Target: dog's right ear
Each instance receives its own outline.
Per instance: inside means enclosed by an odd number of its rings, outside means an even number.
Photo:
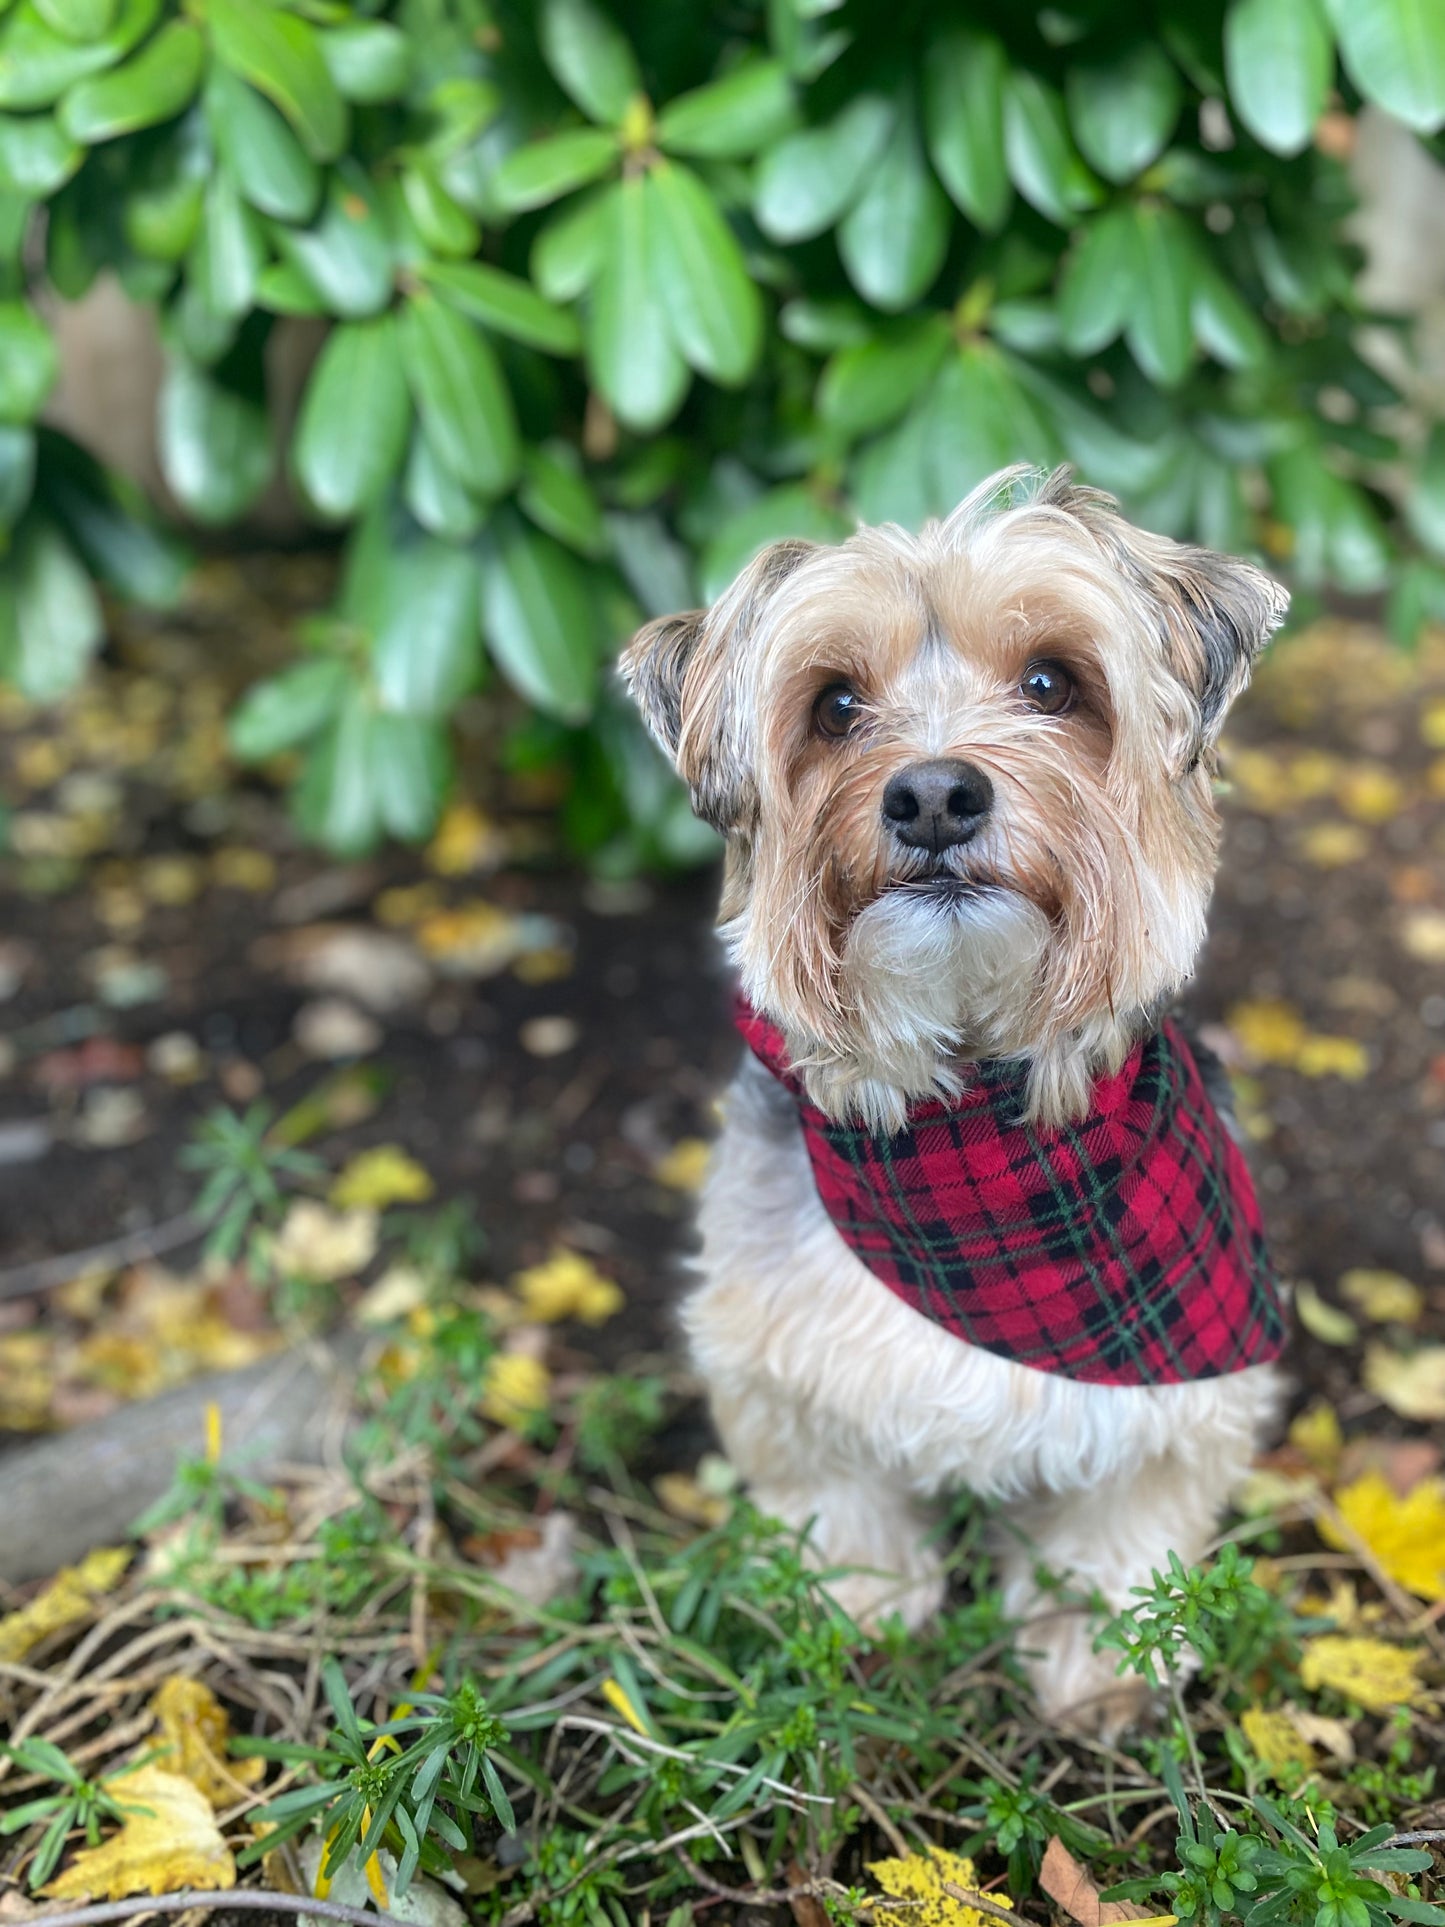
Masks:
[[[817,545],[801,541],[780,541],[763,550],[741,573],[712,609],[655,619],[638,632],[620,657],[619,671],[646,724],[688,786],[696,813],[723,833],[745,826],[756,808],[744,658],[769,595]]]

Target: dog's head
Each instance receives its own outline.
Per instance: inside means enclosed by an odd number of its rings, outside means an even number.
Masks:
[[[908,1098],[946,1088],[958,1056],[1026,1055],[1032,1062],[1031,1108],[1056,1119],[1081,1108],[1096,1070],[1121,1059],[1146,1012],[1190,973],[1201,940],[1219,840],[1210,779],[1223,716],[1286,607],[1286,594],[1253,566],[1131,528],[1110,498],[1053,476],[1011,469],[978,489],[949,518],[914,537],[897,528],[862,529],[837,548],[784,541],[757,557],[712,609],[649,624],[624,653],[622,672],[649,725],[691,789],[695,809],[729,837],[723,923],[748,998],[779,1023],[818,1103],[895,1121]]]

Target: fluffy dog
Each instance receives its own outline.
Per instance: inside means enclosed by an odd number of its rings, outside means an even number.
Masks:
[[[896,527],[864,528],[836,548],[782,541],[758,556],[713,608],[651,623],[627,649],[621,669],[646,721],[728,847],[719,924],[738,974],[748,1043],[702,1199],[700,1278],[681,1315],[726,1448],[763,1510],[808,1531],[840,1604],[861,1621],[923,1622],[943,1596],[929,1501],[959,1485],[1005,1503],[1000,1551],[1005,1592],[1042,1710],[1057,1721],[1114,1730],[1137,1711],[1137,1693],[1040,1570],[1120,1607],[1171,1550],[1197,1561],[1276,1404],[1283,1319],[1243,1161],[1206,1096],[1195,1054],[1160,1012],[1191,973],[1202,940],[1220,838],[1211,782],[1221,721],[1287,606],[1284,592],[1253,566],[1133,529],[1108,496],[1019,468],[1001,473],[916,537]]]

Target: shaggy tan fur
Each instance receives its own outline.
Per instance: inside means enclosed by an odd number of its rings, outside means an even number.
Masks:
[[[1029,1113],[1047,1125],[1084,1115],[1096,1076],[1114,1068],[1194,968],[1219,848],[1211,780],[1221,720],[1287,605],[1283,592],[1256,568],[1132,529],[1108,498],[1054,474],[1004,472],[916,538],[897,528],[862,529],[835,549],[789,541],[763,552],[712,609],[649,625],[623,656],[623,676],[704,816],[728,835],[721,930],[750,1001],[780,1025],[814,1102],[895,1130],[911,1101],[952,1091],[968,1058],[1013,1056],[1028,1064]],[[830,1226],[815,1194],[794,1115],[779,1114],[749,1068],[735,1088],[703,1205],[701,1279],[683,1314],[728,1450],[771,1511],[811,1530],[820,1559],[871,1568],[837,1588],[854,1609],[875,1614],[892,1597],[915,1622],[939,1596],[922,1500],[960,1482],[1017,1501],[1018,1536],[1003,1551],[1010,1605],[1029,1612],[1038,1557],[1122,1602],[1170,1548],[1196,1558],[1275,1398],[1274,1374],[1258,1369],[1204,1384],[1138,1389],[1088,1386],[1030,1371],[941,1333],[871,1277]],[[937,854],[901,843],[880,807],[889,778],[924,759],[961,758],[990,779],[994,804],[974,836]],[[1128,1701],[1078,1625],[1055,1611],[1032,1639],[1040,1698],[1057,1717],[1089,1700],[1095,1722],[1116,1723]],[[1020,694],[1025,674],[1040,661],[1064,666],[1078,693],[1067,714],[1041,715]],[[860,721],[840,739],[817,727],[819,696],[841,682],[857,693]]]

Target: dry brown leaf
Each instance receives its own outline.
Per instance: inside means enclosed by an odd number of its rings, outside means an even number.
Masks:
[[[1102,1902],[1098,1886],[1059,1838],[1055,1836],[1049,1840],[1040,1868],[1039,1883],[1043,1891],[1081,1927],[1110,1927],[1110,1923],[1142,1920],[1151,1917],[1146,1907],[1128,1901]]]
[[[229,1758],[230,1729],[228,1716],[211,1689],[199,1680],[174,1675],[163,1682],[149,1705],[160,1730],[159,1764],[193,1783],[216,1810],[233,1804],[264,1776],[265,1760]]]
[[[138,1894],[160,1894],[194,1888],[207,1891],[231,1889],[236,1881],[235,1861],[220,1832],[209,1801],[189,1779],[154,1766],[144,1766],[110,1780],[106,1788],[128,1813],[118,1833],[97,1847],[80,1849],[69,1866],[41,1890],[46,1897],[79,1901],[121,1899]]]
[[[98,1548],[89,1553],[77,1567],[63,1569],[30,1604],[0,1619],[0,1660],[17,1663],[43,1639],[80,1624],[89,1618],[97,1601],[116,1587],[132,1557],[130,1550],[117,1548]]]

